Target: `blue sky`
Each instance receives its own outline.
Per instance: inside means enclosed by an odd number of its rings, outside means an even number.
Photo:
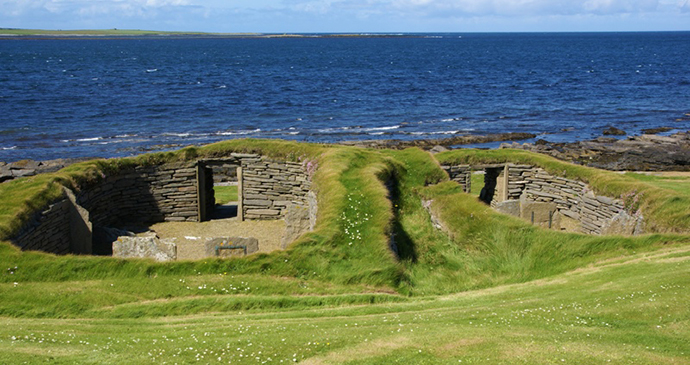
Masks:
[[[528,31],[627,31],[690,30],[690,0],[346,0],[68,0],[0,0],[0,27],[52,29],[135,29],[225,32],[301,33],[320,32],[483,32]]]

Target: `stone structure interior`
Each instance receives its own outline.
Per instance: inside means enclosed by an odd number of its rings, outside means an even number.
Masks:
[[[644,233],[644,219],[639,213],[626,210],[625,202],[620,199],[597,195],[583,182],[554,176],[540,168],[528,165],[508,164],[472,166],[467,165],[443,167],[453,181],[458,182],[466,192],[471,192],[470,179],[473,170],[484,170],[485,185],[480,194],[481,200],[500,212],[522,218],[536,225],[550,229],[599,235],[612,234],[635,235]]]
[[[238,185],[238,200],[235,212],[238,220],[285,220],[287,233],[283,240],[283,248],[307,231],[313,229],[316,218],[316,196],[311,190],[310,180],[300,163],[274,160],[261,155],[233,153],[226,158],[150,166],[140,166],[108,176],[76,192],[64,189],[63,198],[51,204],[36,216],[12,241],[23,249],[39,250],[59,254],[82,254],[113,255],[121,257],[148,257],[163,261],[176,259],[174,242],[163,242],[152,234],[134,234],[143,227],[160,222],[201,222],[217,218],[213,185],[235,181]],[[242,245],[251,248],[243,251],[246,255],[255,251],[260,242]],[[252,237],[234,237],[236,241]]]

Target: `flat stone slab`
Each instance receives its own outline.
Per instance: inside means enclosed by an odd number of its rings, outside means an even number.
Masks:
[[[242,257],[257,252],[259,248],[258,240],[256,238],[234,237],[220,237],[216,238],[212,238],[205,243],[206,257],[219,257],[223,258],[236,257]]]
[[[173,239],[159,239],[155,237],[123,237],[118,238],[113,244],[113,257],[126,258],[151,258],[157,261],[174,261],[177,257],[177,246]]]

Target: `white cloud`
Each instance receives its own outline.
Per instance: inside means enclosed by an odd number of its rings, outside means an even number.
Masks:
[[[231,0],[0,0],[0,26],[19,27],[50,27],[67,29],[86,26],[99,28],[116,27],[120,28],[205,30],[210,31],[289,31],[293,32],[362,31],[465,31],[475,24],[486,24],[485,28],[505,30],[502,24],[524,24],[517,30],[538,29],[540,23],[557,25],[562,20],[571,25],[568,29],[577,27],[578,22],[589,22],[595,19],[596,27],[612,30],[605,25],[626,18],[625,30],[635,30],[634,20],[643,29],[648,30],[649,24],[661,24],[663,29],[667,23],[675,29],[689,29],[690,0]]]

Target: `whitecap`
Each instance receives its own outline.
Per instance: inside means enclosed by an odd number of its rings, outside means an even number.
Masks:
[[[157,69],[147,69],[146,72],[149,73],[157,72],[159,70]]]
[[[13,150],[17,148],[17,146],[13,146],[9,147],[2,147],[2,150]]]
[[[103,139],[102,137],[94,137],[90,138],[86,138],[76,139],[77,142],[90,142],[97,141]]]
[[[216,135],[226,136],[239,135],[247,135],[249,134],[261,132],[261,128],[256,128],[258,129],[250,130],[228,131],[224,132],[216,132]]]
[[[381,131],[398,129],[402,126],[398,125],[394,125],[396,126],[377,127],[369,128],[362,129],[365,131]]]

